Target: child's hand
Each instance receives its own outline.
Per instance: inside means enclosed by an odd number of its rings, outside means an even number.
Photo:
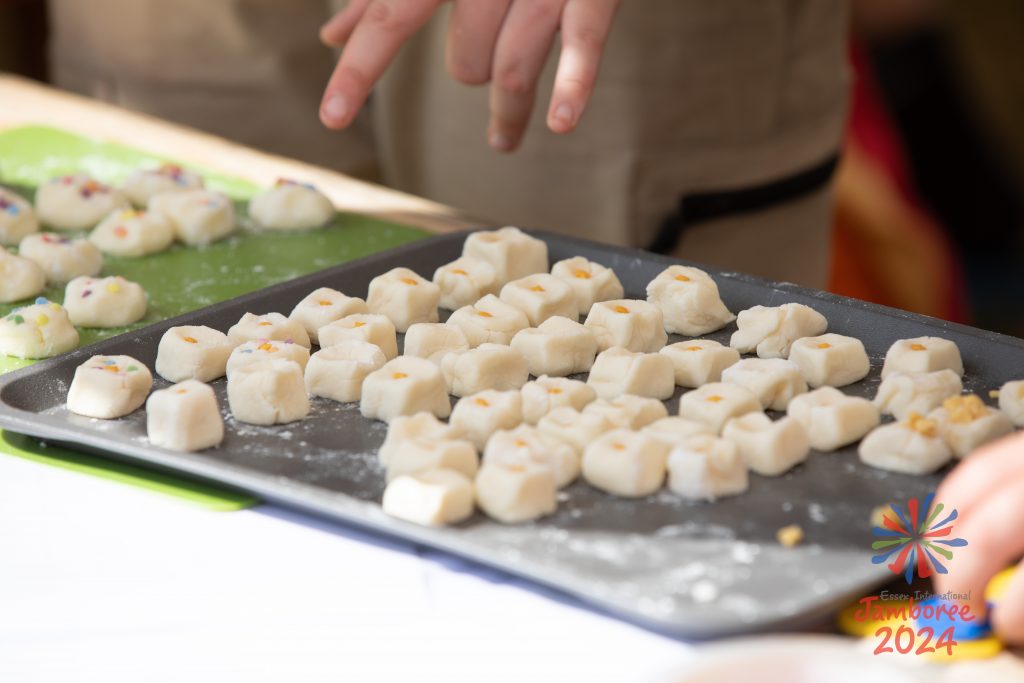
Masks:
[[[456,0],[449,24],[446,60],[450,74],[462,83],[478,85],[490,82],[491,118],[487,133],[490,146],[501,151],[511,151],[519,145],[535,101],[537,81],[553,45],[556,33],[561,33],[561,54],[547,119],[548,128],[557,133],[569,133],[576,127],[593,90],[604,44],[620,0]],[[320,110],[321,121],[329,128],[340,129],[352,123],[373,87],[405,41],[424,25],[440,5],[441,0],[353,0],[321,28],[321,41],[331,46],[345,45],[342,55],[328,84]]]
[[[968,545],[958,550],[948,565],[949,574],[935,576],[936,592],[970,593],[972,613],[981,616],[985,614],[983,590],[994,575],[1024,554],[1024,432],[990,444],[969,457],[951,473],[939,488],[935,500],[959,511],[954,534],[968,540]],[[1019,571],[1010,584],[997,609],[993,611],[992,620],[996,632],[1008,643],[1024,644],[1024,571]]]

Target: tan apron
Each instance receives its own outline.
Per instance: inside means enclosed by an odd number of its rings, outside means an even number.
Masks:
[[[405,47],[373,97],[372,132],[363,126],[344,134],[328,133],[317,122],[317,108],[334,56],[316,43],[316,30],[332,3],[305,0],[181,0],[172,4],[155,0],[50,0],[54,10],[54,72],[59,85],[211,131],[251,145],[365,176],[378,169],[385,183],[465,210],[483,220],[555,230],[623,245],[646,246],[684,194],[754,187],[815,165],[839,149],[848,88],[845,58],[846,4],[829,0],[624,0],[611,34],[592,103],[575,134],[560,137],[546,130],[544,120],[555,64],[554,56],[542,77],[536,111],[521,151],[499,156],[486,146],[487,91],[454,83],[442,67],[447,8]],[[687,228],[675,253],[697,261],[816,286],[826,284],[831,215],[828,187],[797,200]]]

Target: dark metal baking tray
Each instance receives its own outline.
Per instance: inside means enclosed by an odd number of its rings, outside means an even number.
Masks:
[[[129,354],[153,367],[159,338],[172,325],[201,324],[225,330],[247,312],[287,312],[311,290],[324,285],[364,297],[370,278],[395,266],[408,266],[426,276],[461,253],[463,233],[432,238],[281,284],[50,359],[0,378],[0,426],[9,430],[214,481],[251,492],[268,500],[448,551],[557,588],[599,608],[661,632],[697,638],[800,625],[818,618],[893,578],[886,568],[870,563],[870,513],[878,505],[924,495],[935,488],[942,474],[916,478],[863,467],[852,448],[829,454],[813,453],[805,464],[778,478],[753,476],[748,494],[708,504],[685,502],[666,491],[641,500],[616,499],[578,482],[566,490],[556,514],[532,524],[505,527],[478,515],[455,528],[427,529],[387,517],[378,506],[385,482],[375,454],[386,433],[385,425],[362,418],[356,406],[315,399],[310,417],[298,423],[268,428],[239,424],[228,414],[224,379],[214,383],[229,429],[221,447],[197,454],[181,454],[152,447],[146,442],[143,410],[120,420],[100,421],[69,414],[63,404],[75,367],[93,354]],[[1024,341],[812,290],[707,268],[715,276],[726,304],[735,312],[756,304],[807,303],[828,317],[830,331],[861,337],[872,359],[872,374],[845,392],[873,396],[884,351],[896,339],[925,335],[942,336],[959,344],[966,366],[965,387],[983,396],[1006,380],[1024,374]],[[631,298],[642,298],[647,282],[675,259],[550,234],[535,233],[549,244],[551,262],[579,254],[615,269]],[[806,530],[806,543],[788,550],[775,543],[776,530],[793,523]],[[735,328],[731,325],[709,336],[724,342]],[[667,404],[675,411],[680,391]]]

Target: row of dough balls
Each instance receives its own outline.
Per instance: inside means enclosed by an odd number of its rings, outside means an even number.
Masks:
[[[0,188],[0,246],[18,246],[18,256],[0,248],[0,304],[23,300],[38,295],[47,284],[64,284],[78,277],[98,275],[103,268],[103,253],[128,257],[139,257],[164,251],[176,240],[191,246],[203,246],[228,236],[236,229],[234,204],[225,195],[204,189],[201,176],[176,166],[168,165],[137,171],[129,177],[120,191],[80,173],[54,179],[37,188],[35,212],[30,204],[15,193]],[[325,226],[336,213],[329,199],[311,185],[282,179],[272,188],[251,199],[248,213],[261,228],[276,230],[301,230]],[[58,231],[92,230],[87,237],[73,237],[51,232],[39,232],[40,221]]]

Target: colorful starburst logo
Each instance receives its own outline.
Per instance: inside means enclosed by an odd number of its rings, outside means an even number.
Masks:
[[[895,504],[883,516],[882,527],[873,527],[873,533],[876,538],[871,548],[879,552],[871,559],[874,564],[888,563],[888,568],[897,575],[903,574],[908,584],[912,582],[915,571],[920,578],[927,578],[935,574],[947,574],[947,569],[937,556],[951,561],[953,554],[950,548],[968,546],[967,540],[960,538],[951,538],[954,520],[959,516],[956,509],[937,522],[945,507],[941,502],[932,507],[934,494],[929,494],[921,504],[916,498],[909,499],[905,511]]]

